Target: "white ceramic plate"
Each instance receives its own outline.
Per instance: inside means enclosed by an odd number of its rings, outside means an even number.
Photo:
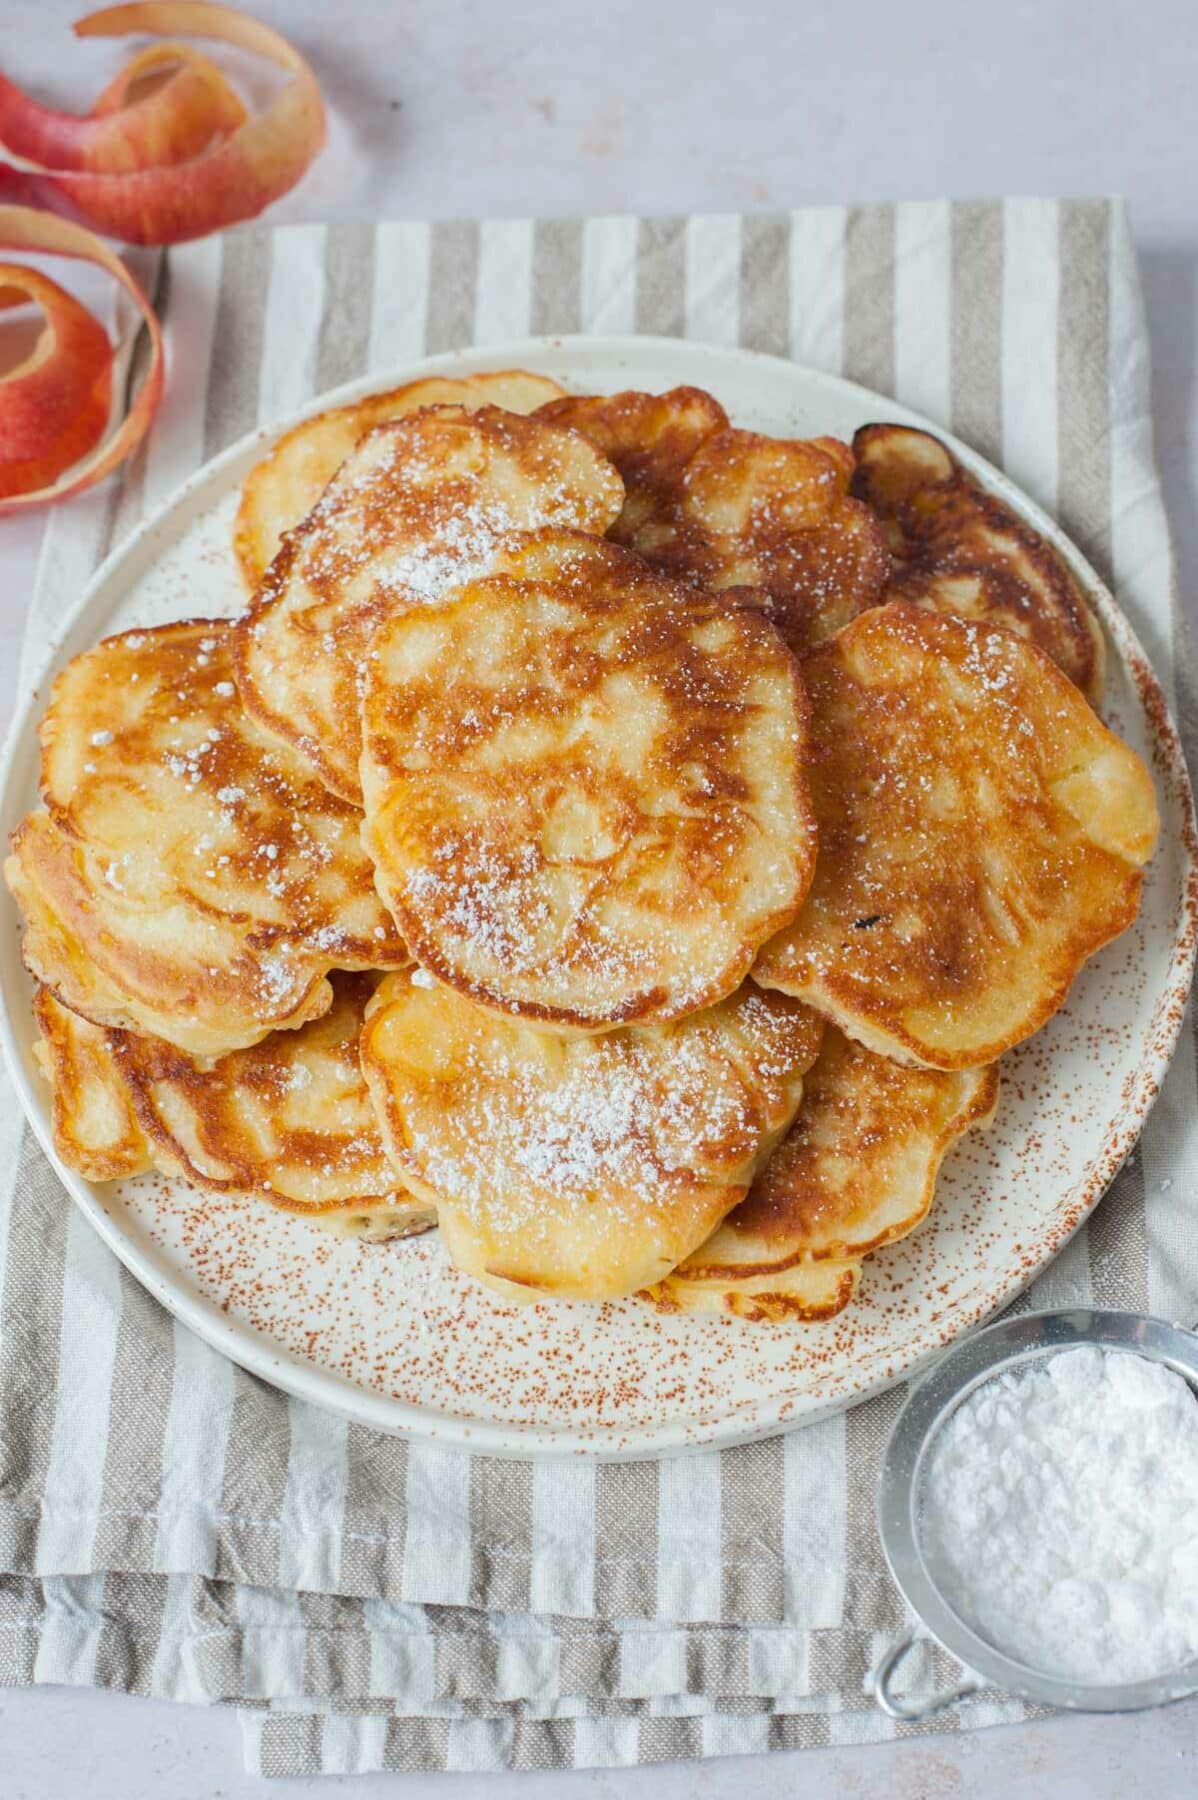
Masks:
[[[207,1196],[158,1176],[95,1187],[59,1166],[66,1188],[126,1266],[168,1309],[237,1362],[279,1386],[370,1425],[502,1454],[632,1456],[740,1441],[803,1423],[876,1392],[1011,1298],[1057,1252],[1094,1205],[1134,1141],[1164,1073],[1178,1031],[1195,952],[1193,810],[1181,752],[1162,695],[1129,626],[1095,575],[1049,520],[996,471],[958,443],[960,459],[1062,551],[1092,596],[1111,643],[1106,718],[1154,766],[1164,827],[1137,925],[1086,967],[1061,1015],[1005,1063],[1004,1093],[994,1129],[967,1139],[945,1165],[931,1219],[911,1238],[868,1259],[858,1299],[837,1319],[818,1326],[769,1326],[660,1316],[639,1304],[506,1306],[450,1269],[435,1234],[390,1246],[345,1245],[264,1204]],[[669,340],[580,338],[533,341],[435,359],[336,390],[304,413],[425,373],[521,366],[548,373],[579,392],[696,384],[713,390],[738,424],[780,435],[849,435],[870,419],[927,422],[863,388],[768,357]],[[256,433],[209,464],[104,564],[63,632],[47,674],[103,635],[136,624],[239,611],[244,600],[229,541],[238,487],[274,432]],[[47,1095],[33,1067],[30,989],[12,929],[0,941],[4,1047],[26,1111],[52,1158]],[[42,682],[16,722],[0,786],[4,832],[36,801],[36,725],[46,687]]]

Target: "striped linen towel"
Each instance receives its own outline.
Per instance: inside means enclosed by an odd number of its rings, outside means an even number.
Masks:
[[[250,1765],[266,1773],[616,1764],[883,1738],[904,1730],[873,1711],[864,1688],[871,1659],[902,1613],[883,1568],[871,1511],[877,1462],[900,1392],[766,1443],[674,1461],[605,1466],[501,1462],[374,1435],[276,1392],[209,1351],[135,1285],[71,1206],[9,1099],[0,1129],[0,1683],[71,1682],[242,1707]],[[1115,202],[1018,200],[802,211],[791,215],[255,228],[171,251],[157,271],[173,374],[148,450],[123,479],[51,515],[31,610],[21,686],[36,679],[58,621],[106,550],[209,455],[330,385],[455,346],[566,331],[661,333],[766,350],[855,378],[924,411],[1001,464],[1064,524],[1120,595],[1186,727],[1196,720],[1151,437],[1146,336],[1127,220]],[[1191,1319],[1198,1310],[1195,1047],[1189,1027],[1142,1141],[1100,1210],[1018,1305],[1106,1303]],[[1022,1705],[985,1693],[933,1724],[945,1731],[1028,1716]]]

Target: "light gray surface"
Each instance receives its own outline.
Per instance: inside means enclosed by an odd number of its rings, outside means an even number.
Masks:
[[[983,0],[970,11],[955,0],[748,0],[722,9],[676,0],[621,0],[602,9],[568,0],[443,0],[436,8],[257,0],[256,11],[286,29],[310,56],[341,119],[323,164],[275,218],[742,208],[971,194],[1123,192],[1130,200],[1142,260],[1152,345],[1158,449],[1188,604],[1198,581],[1198,219],[1193,182],[1198,161],[1198,11],[1191,0]],[[893,1800],[1104,1800],[1135,1791],[1164,1800],[1198,1792],[1198,1701],[1148,1716],[1065,1720],[897,1745],[569,1776],[394,1777],[290,1782],[285,1796],[381,1791],[458,1800],[533,1795],[745,1798],[805,1788],[845,1800],[884,1791]],[[36,1690],[0,1694],[0,1793],[12,1800],[236,1800],[266,1789],[243,1773],[233,1715],[78,1691]],[[4,71],[49,98],[82,106],[116,64],[112,50],[70,44],[76,0],[30,7],[25,0],[0,0]],[[41,537],[36,518],[0,524],[0,720],[9,716],[23,613]]]

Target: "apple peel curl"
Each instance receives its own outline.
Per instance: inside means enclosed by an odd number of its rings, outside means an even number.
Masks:
[[[157,318],[143,291],[114,252],[78,224],[25,208],[0,205],[0,250],[20,249],[97,263],[119,283],[138,306],[149,332],[152,359],[135,401],[117,428],[104,439],[110,404],[113,353],[106,331],[78,301],[36,270],[0,263],[0,309],[32,299],[43,307],[47,326],[30,356],[0,382],[0,516],[57,501],[93,485],[115,468],[142,440],[162,396],[165,354]]]
[[[120,172],[90,168],[21,168],[0,162],[0,197],[44,209],[130,243],[160,245],[188,241],[254,217],[298,182],[325,142],[325,115],[319,88],[309,65],[287,41],[269,27],[235,9],[203,0],[135,0],[85,16],[73,27],[80,36],[183,35],[221,41],[259,55],[285,69],[292,78],[261,112],[245,118],[227,135],[182,160]],[[188,59],[181,67],[196,72],[196,64]],[[180,46],[171,45],[172,56],[178,59]],[[153,92],[140,105],[152,104]]]
[[[0,73],[0,147],[44,170],[120,173],[186,161],[237,129],[245,121],[246,109],[215,63],[191,47],[173,42],[149,47],[135,55],[101,93],[86,116],[45,108]]]

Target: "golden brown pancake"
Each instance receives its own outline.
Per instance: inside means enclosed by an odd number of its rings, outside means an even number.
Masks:
[[[549,403],[540,413],[582,431],[616,464],[626,484],[625,506],[609,535],[635,549],[658,568],[717,592],[749,586],[762,591],[768,614],[792,650],[801,655],[881,598],[893,565],[883,531],[869,509],[848,494],[854,459],[848,446],[835,439],[783,440],[732,428],[721,406],[701,389],[679,388],[659,396],[634,391],[610,396],[569,397]]]
[[[860,428],[853,441],[857,465],[852,489],[883,522],[898,564],[890,596],[914,600],[960,616],[1004,625],[1038,645],[1096,703],[1102,694],[1105,656],[1101,626],[1063,559],[1006,505],[979,485],[932,434],[884,422]]]
[[[806,703],[794,661],[757,609],[737,608],[656,575],[636,556],[611,544],[558,538],[531,545],[524,572],[468,584],[439,606],[394,617],[374,638],[363,699],[365,834],[381,891],[418,962],[482,1005],[564,1029],[588,1031],[673,1018],[712,1003],[739,986],[758,946],[797,910],[811,878],[816,844],[805,785]]]
[[[369,1008],[361,1048],[362,1063],[394,1162],[411,1190],[436,1207],[446,1248],[458,1267],[493,1284],[550,1296],[601,1299],[649,1286],[699,1244],[746,1191],[758,1162],[785,1132],[800,1100],[804,1072],[816,1055],[822,1024],[804,1007],[746,986],[716,1007],[671,1025],[633,1028],[591,1038],[567,1038],[493,1016],[418,971],[386,978]]]
[[[647,553],[648,534],[669,524],[674,516],[682,471],[699,446],[714,433],[729,426],[727,415],[717,400],[703,389],[679,386],[660,395],[631,390],[608,396],[565,396],[540,407],[537,416],[581,432],[613,463],[625,483],[625,504],[608,534],[615,541]]]
[[[253,592],[279,549],[285,533],[302,522],[361,437],[376,425],[434,405],[457,405],[469,410],[488,404],[516,414],[529,414],[563,392],[550,378],[518,370],[481,373],[463,378],[427,377],[314,415],[282,435],[245,480],[235,526],[235,549],[247,587]]]
[[[139,1122],[128,1088],[114,1064],[107,1031],[60,1005],[44,987],[35,993],[34,1012],[40,1035],[34,1050],[35,1061],[52,1090],[52,1129],[55,1146],[63,1162],[92,1181],[105,1181],[135,1175],[152,1167],[150,1148]]]
[[[56,680],[42,729],[44,812],[30,815],[15,834],[5,875],[26,920],[25,959],[34,976],[63,1002],[99,1023],[148,1032],[200,1057],[246,1047],[276,1029],[299,1026],[330,1005],[329,969],[401,966],[408,956],[378,895],[360,837],[360,813],[327,790],[289,749],[261,732],[240,706],[232,680],[231,627],[224,621],[196,621],[114,636],[71,662]]]
[[[801,1262],[857,1259],[914,1231],[928,1213],[940,1164],[955,1140],[972,1126],[991,1120],[997,1103],[998,1077],[995,1067],[950,1072],[902,1065],[873,1053],[829,1025],[817,1059],[805,1078],[802,1105],[787,1135],[757,1173],[747,1198],[675,1272],[672,1281],[729,1281],[784,1271]]]
[[[35,1007],[42,1035],[38,1059],[53,1088],[55,1144],[64,1161],[91,1180],[136,1174],[153,1166],[210,1191],[253,1196],[353,1236],[375,1240],[420,1232],[435,1222],[430,1208],[398,1186],[361,1073],[357,1054],[364,1013],[375,979],[361,974],[335,976],[333,1005],[320,1019],[209,1063],[198,1062],[162,1041],[96,1026],[60,1005],[42,989]]]
[[[292,745],[337,795],[360,802],[360,688],[374,632],[398,612],[434,605],[452,586],[488,572],[519,533],[548,525],[603,533],[619,511],[624,487],[613,467],[578,433],[486,406],[470,412],[461,407],[436,407],[377,426],[359,442],[302,525],[289,535],[263,580],[239,632],[237,678],[245,705],[262,726]]]
[[[727,1316],[753,1323],[815,1323],[832,1318],[849,1306],[860,1278],[860,1262],[822,1260],[795,1263],[781,1270],[731,1276],[724,1273],[682,1276],[677,1272],[637,1294],[661,1312]]]
[[[1159,827],[1152,778],[1139,757],[1105,728],[1077,689],[1035,645],[999,627],[967,622],[907,601],[867,612],[807,659],[803,670],[813,710],[810,777],[821,848],[813,884],[799,915],[760,953],[754,978],[807,1000],[860,1042],[898,1060],[949,1069],[983,1065],[1039,1028],[1058,1009],[1083,961],[1132,922]]]

